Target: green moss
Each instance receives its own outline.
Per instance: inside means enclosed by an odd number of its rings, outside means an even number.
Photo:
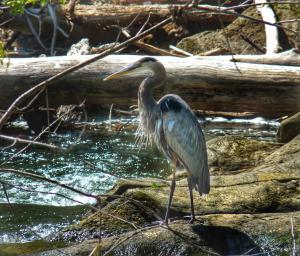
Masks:
[[[25,243],[16,243],[4,244],[0,244],[0,255],[13,256],[23,255],[36,253],[48,250],[65,247],[67,246],[67,244],[63,242],[50,242],[43,240],[36,240],[36,241]]]
[[[154,189],[158,190],[159,189],[163,186],[162,185],[154,182],[151,184],[151,188]]]

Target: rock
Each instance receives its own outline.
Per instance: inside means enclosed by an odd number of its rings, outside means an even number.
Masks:
[[[235,172],[247,171],[251,167],[257,166],[267,156],[279,147],[279,145],[261,141],[257,141],[249,139],[239,136],[231,137],[233,136],[224,136],[222,137],[218,137],[207,142],[210,171],[211,174],[231,174]]]
[[[67,56],[76,55],[86,55],[90,54],[91,47],[90,46],[89,40],[88,38],[84,38],[77,42],[77,43],[72,45],[67,53]]]
[[[169,194],[169,182],[153,179],[134,181],[122,180],[111,192],[106,204],[102,206],[102,214],[96,213],[91,214],[80,222],[69,227],[62,231],[56,236],[56,240],[80,241],[99,237],[99,226],[101,221],[102,252],[111,249],[110,255],[158,255],[160,251],[164,255],[208,255],[202,252],[209,251],[221,254],[241,254],[252,248],[258,252],[275,251],[274,255],[283,255],[290,250],[291,232],[291,215],[294,219],[294,234],[300,233],[300,135],[287,144],[281,147],[275,144],[251,140],[240,137],[228,136],[217,138],[208,142],[209,156],[209,161],[213,174],[211,178],[211,193],[204,198],[200,198],[198,194],[194,191],[195,209],[198,221],[190,226],[183,217],[190,214],[188,191],[186,178],[178,180],[171,209],[171,231],[161,226],[153,226],[164,217]],[[88,246],[89,253],[94,246]],[[296,241],[299,247],[300,238]],[[116,246],[122,240],[121,246]],[[40,254],[44,255],[56,255],[54,254]]]
[[[228,214],[206,215],[201,217],[208,223],[207,225],[199,224],[188,224],[184,221],[176,221],[170,224],[169,228],[157,225],[134,231],[129,232],[120,236],[101,239],[101,247],[97,240],[92,240],[86,241],[80,244],[57,250],[53,250],[33,255],[40,256],[51,256],[64,254],[69,255],[89,255],[95,248],[99,255],[110,252],[108,255],[186,255],[210,255],[214,253],[221,255],[252,255],[256,253],[263,255],[271,250],[273,255],[287,255],[288,252],[284,246],[286,242],[290,242],[291,237],[285,234],[289,234],[291,225],[290,216],[285,213],[267,213],[263,214]],[[300,230],[300,212],[293,212],[294,230]],[[263,238],[259,236],[262,232],[272,234],[272,238],[267,236]],[[298,237],[297,243],[299,244],[300,240]],[[274,238],[278,239],[275,242]],[[249,254],[245,253],[249,251]]]
[[[264,24],[240,17],[223,29],[212,31],[205,31],[183,39],[177,44],[177,47],[193,54],[200,54],[209,51],[221,48],[226,50],[228,54],[231,52],[234,54],[260,54],[265,51],[265,33]],[[278,18],[278,20],[285,20],[296,19],[299,15],[299,8],[292,5],[278,5],[273,7]],[[280,43],[282,47],[282,50],[286,50],[296,46],[297,42],[295,35],[291,31],[285,30],[285,32],[279,29]],[[252,17],[256,19],[261,19],[261,15],[257,12],[255,7],[250,7],[241,14]],[[297,31],[296,23],[289,23],[282,25],[286,28]],[[253,44],[257,47],[254,47],[250,44]]]
[[[282,121],[278,130],[277,135],[277,141],[282,143],[286,143],[290,141],[299,134],[300,134],[300,112]]]

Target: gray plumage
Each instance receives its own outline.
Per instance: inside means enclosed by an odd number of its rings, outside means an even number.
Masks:
[[[176,167],[183,166],[188,172],[188,185],[190,193],[192,216],[192,220],[195,220],[192,189],[196,189],[200,195],[209,193],[210,187],[210,181],[207,160],[207,155],[206,144],[204,135],[195,115],[185,101],[177,95],[169,94],[163,97],[157,102],[153,99],[152,91],[153,87],[162,85],[166,77],[166,72],[164,67],[160,62],[153,58],[146,57],[139,60],[128,67],[106,78],[108,80],[130,74],[146,74],[146,77],[140,85],[138,96],[138,103],[140,115],[140,122],[138,130],[139,137],[137,142],[141,145],[148,142],[154,142],[158,147],[174,165],[173,176],[168,206],[165,221],[168,225],[168,216],[175,186],[175,171]]]
[[[159,140],[155,140],[157,145],[162,148],[163,151],[171,161],[170,156],[175,153],[179,161],[189,173],[191,181],[192,189],[194,188],[198,191],[200,195],[209,193],[210,187],[209,171],[207,161],[207,152],[205,139],[201,128],[195,116],[187,104],[177,95],[167,95],[160,99],[158,103],[159,104],[171,98],[177,101],[181,105],[181,109],[177,112],[171,110],[165,113],[162,113],[162,126],[156,130],[156,136],[160,137],[165,136],[165,144],[159,146]]]

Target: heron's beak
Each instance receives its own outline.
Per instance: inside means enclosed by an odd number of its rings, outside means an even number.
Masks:
[[[115,73],[110,75],[103,79],[103,81],[106,81],[115,79],[120,78],[124,76],[128,76],[129,75],[134,74],[138,67],[139,66],[132,64],[134,65],[130,65],[130,66],[123,69]]]

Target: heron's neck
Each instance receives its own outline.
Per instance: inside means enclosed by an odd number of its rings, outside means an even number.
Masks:
[[[141,84],[139,90],[139,106],[140,110],[147,111],[152,111],[157,105],[157,103],[154,98],[152,92],[153,87],[161,85],[164,81],[165,80],[165,76],[164,76],[154,75],[156,76],[147,77]]]

